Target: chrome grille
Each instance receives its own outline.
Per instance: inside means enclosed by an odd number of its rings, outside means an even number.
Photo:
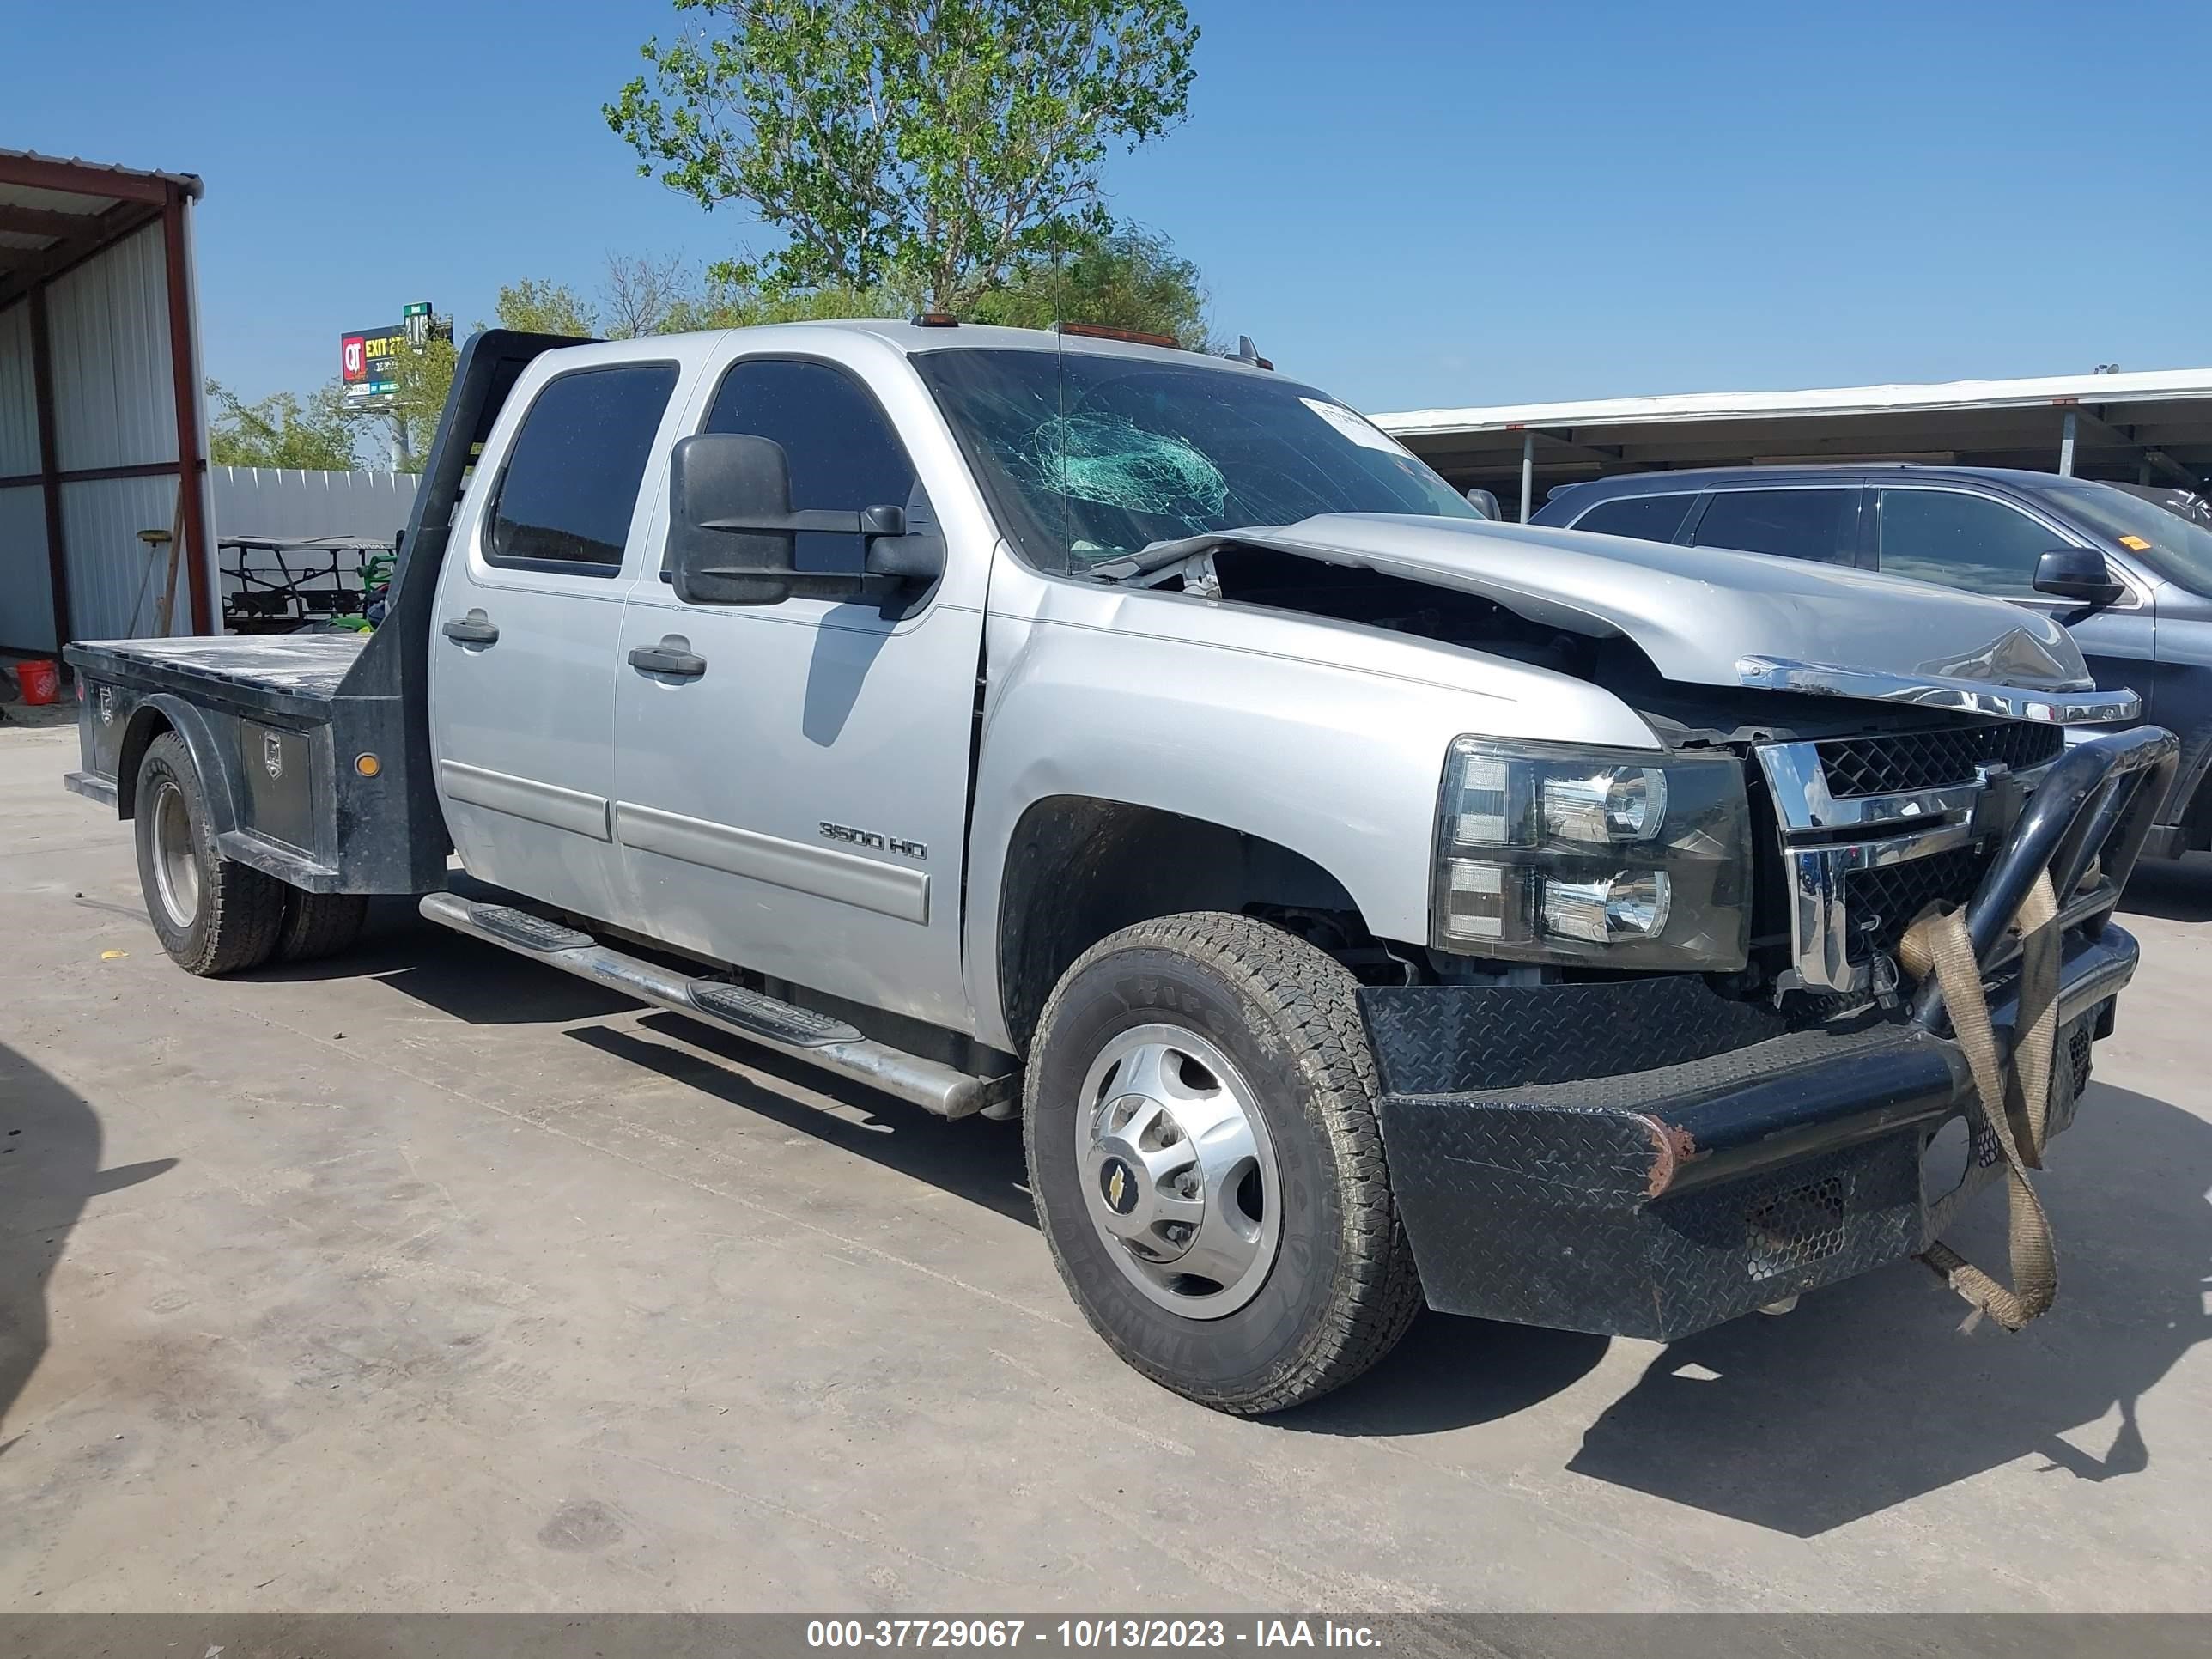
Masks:
[[[1871,947],[1893,956],[1905,930],[1931,902],[1958,906],[1972,896],[1988,866],[1990,854],[1982,846],[1967,846],[1899,863],[1852,872],[1845,879],[1846,911],[1851,930],[1847,957],[1854,963],[1867,960]]]
[[[1838,798],[1859,798],[1973,783],[1979,766],[2002,764],[2020,772],[2055,760],[2064,748],[2064,732],[2057,726],[2022,722],[1989,722],[1924,731],[1819,741],[1815,745],[1831,794]]]
[[[2053,728],[2047,736],[2014,723],[1990,722],[1864,737],[1766,744],[1756,751],[1772,808],[1784,866],[1792,964],[1781,985],[1820,998],[1857,999],[1873,988],[1875,956],[1893,956],[1905,931],[1930,903],[1962,904],[1972,896],[1986,871],[1996,836],[2009,825],[1984,816],[1990,769],[2021,761],[2021,782],[2032,790],[2048,757],[2063,746],[2063,734]],[[1881,793],[1863,793],[1876,781],[1887,786]]]

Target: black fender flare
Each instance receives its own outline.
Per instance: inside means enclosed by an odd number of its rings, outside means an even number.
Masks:
[[[2184,734],[2183,743],[2188,764],[2176,780],[2166,801],[2162,804],[2155,822],[2161,825],[2180,825],[2187,823],[2199,794],[2212,778],[2212,726],[2202,726]]]
[[[215,833],[220,835],[238,828],[242,819],[238,800],[236,773],[206,711],[172,693],[156,691],[142,698],[132,710],[117,754],[117,810],[118,818],[127,820],[134,816],[137,769],[146,750],[162,730],[174,731],[185,743],[200,778],[203,800]]]

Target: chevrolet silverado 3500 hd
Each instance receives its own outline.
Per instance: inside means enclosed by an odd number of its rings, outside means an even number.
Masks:
[[[2137,952],[2111,915],[2175,762],[2171,735],[2145,727],[2065,746],[2063,728],[2132,719],[2133,694],[2095,691],[2063,629],[2008,605],[1830,565],[1491,523],[1358,414],[1261,366],[1100,337],[915,322],[801,325],[599,344],[492,331],[466,348],[375,634],[76,643],[83,757],[69,785],[134,821],[149,917],[180,966],[213,975],[343,949],[369,894],[416,894],[433,921],[946,1115],[1021,1117],[1039,1223],[1070,1291],[1099,1334],[1139,1371],[1210,1407],[1258,1413],[1316,1398],[1387,1353],[1418,1309],[1672,1339],[1930,1247],[1956,1207],[2008,1165],[1935,983],[1899,980],[1899,936],[1932,902],[1960,906],[1998,1034],[2021,1021],[2013,916],[2047,871],[2062,930],[2049,1127],[2065,1127]],[[448,890],[452,857],[501,901]],[[1965,1152],[1942,1170],[1929,1149],[1955,1121]]]

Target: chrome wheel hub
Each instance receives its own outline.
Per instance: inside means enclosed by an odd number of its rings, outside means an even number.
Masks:
[[[1117,1267],[1146,1297],[1182,1316],[1218,1318],[1245,1304],[1263,1284],[1279,1243],[1278,1179],[1272,1144],[1251,1091],[1226,1055],[1211,1042],[1180,1026],[1156,1024],[1119,1034],[1094,1060],[1084,1082],[1077,1140],[1079,1175],[1088,1211]]]
[[[192,838],[188,806],[180,787],[167,778],[159,785],[152,806],[155,876],[157,896],[172,925],[182,930],[192,927],[200,905],[200,872]]]

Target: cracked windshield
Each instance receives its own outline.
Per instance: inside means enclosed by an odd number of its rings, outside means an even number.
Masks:
[[[1372,513],[1480,517],[1439,476],[1358,414],[1311,388],[1256,374],[1095,353],[963,349],[927,353],[914,360],[986,482],[1014,543],[1035,566],[1079,572],[1160,543],[1226,528],[1290,525],[1320,514]]]

